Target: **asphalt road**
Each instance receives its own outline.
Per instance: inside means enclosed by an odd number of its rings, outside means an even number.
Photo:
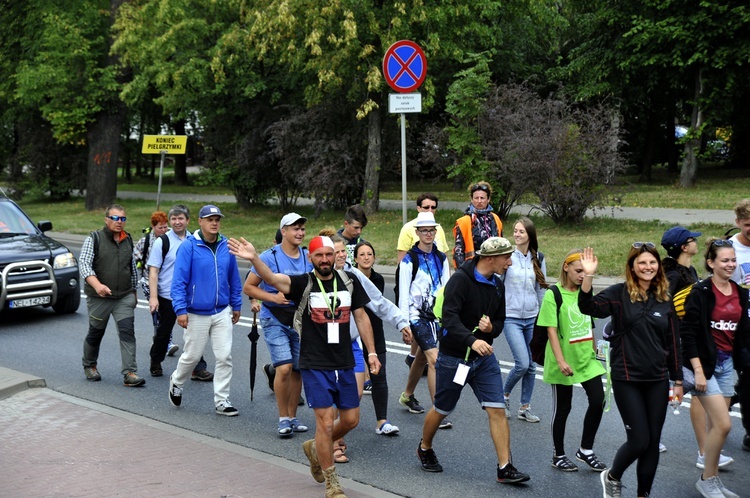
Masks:
[[[141,298],[136,313],[137,347],[140,372],[147,380],[145,388],[135,389],[122,387],[119,349],[114,326],[110,323],[101,348],[99,367],[104,380],[93,384],[84,379],[80,358],[87,327],[85,299],[76,314],[60,316],[51,311],[37,308],[4,313],[0,317],[0,365],[44,378],[52,389],[302,463],[306,461],[299,444],[306,438],[300,434],[288,441],[276,437],[276,403],[262,372],[258,369],[254,401],[250,401],[248,372],[250,343],[246,336],[250,332],[249,305],[234,332],[234,369],[230,399],[240,412],[239,418],[217,417],[213,412],[211,383],[188,382],[180,410],[172,407],[167,400],[168,376],[178,359],[169,357],[163,364],[167,376],[153,379],[148,373],[152,328],[146,302]],[[404,496],[477,496],[500,493],[506,496],[580,497],[601,495],[598,474],[583,467],[578,473],[561,473],[550,466],[552,450],[549,423],[551,415],[551,390],[538,378],[532,402],[533,411],[541,417],[542,423],[530,424],[512,417],[510,421],[514,465],[533,476],[529,484],[516,487],[495,483],[496,459],[489,435],[486,417],[468,388],[451,418],[455,428],[438,432],[434,447],[445,470],[442,474],[423,473],[415,455],[424,415],[409,414],[397,402],[408,371],[403,361],[406,350],[394,328],[385,329],[391,343],[388,356],[388,375],[391,388],[389,418],[402,432],[393,438],[375,435],[374,407],[366,395],[363,400],[360,426],[347,437],[351,462],[337,467],[342,475]],[[696,448],[686,405],[679,415],[668,414],[662,439],[668,448],[661,459],[652,496],[671,497],[698,496],[693,486],[701,471],[695,468]],[[724,449],[736,460],[720,477],[728,488],[746,496],[750,483],[750,453],[740,450],[743,431],[737,410],[732,415],[733,429]],[[609,464],[625,435],[614,401],[610,412],[605,413],[595,447],[596,454]],[[567,453],[573,455],[580,437],[581,421],[587,404],[583,391],[577,388],[568,424]],[[509,369],[511,357],[503,336],[494,344],[505,375]],[[634,465],[624,476],[625,496],[634,496],[636,488]],[[313,427],[313,411],[301,406],[297,417]],[[259,366],[268,361],[268,352],[261,338],[258,349]],[[429,407],[425,381],[418,386],[416,397]],[[520,384],[511,395],[512,406],[517,407]],[[175,326],[175,340],[182,345],[182,331]],[[212,370],[213,354],[207,349],[206,358]],[[392,299],[392,283],[387,283],[387,293]],[[183,455],[187,460],[201,455]]]

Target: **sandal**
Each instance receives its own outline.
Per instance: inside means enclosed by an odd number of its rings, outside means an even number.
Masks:
[[[342,448],[335,448],[333,453],[334,461],[335,463],[340,464],[344,464],[349,462],[349,458],[345,455],[341,449]]]
[[[583,454],[579,449],[576,453],[576,458],[580,461],[584,462],[589,465],[590,468],[596,471],[601,472],[607,469],[607,466],[600,461],[593,452],[588,455]]]
[[[552,466],[562,471],[567,472],[574,472],[579,470],[578,467],[565,455],[560,456],[553,456],[552,462]]]
[[[346,442],[345,442],[344,438],[340,438],[339,440],[334,441],[334,450],[338,448],[341,452],[341,454],[346,454],[347,448]]]

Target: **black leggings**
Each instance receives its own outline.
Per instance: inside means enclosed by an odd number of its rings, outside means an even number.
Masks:
[[[372,383],[372,390],[371,395],[375,411],[376,420],[380,420],[387,419],[388,399],[388,388],[386,376],[386,352],[378,353],[378,358],[381,364],[381,367],[377,375],[370,374],[370,379]]]
[[[604,393],[601,378],[598,376],[581,383],[588,397],[588,407],[583,422],[583,429],[580,447],[584,449],[592,449],[597,432],[602,418],[604,405]],[[553,402],[553,413],[551,425],[555,456],[565,455],[564,438],[567,419],[571,410],[573,391],[573,385],[552,384]]]
[[[659,442],[667,411],[669,383],[665,380],[640,382],[613,380],[612,385],[616,403],[626,430],[627,440],[618,450],[609,473],[612,478],[620,480],[624,472],[637,459],[637,496],[643,496],[650,492],[657,469],[659,458]]]

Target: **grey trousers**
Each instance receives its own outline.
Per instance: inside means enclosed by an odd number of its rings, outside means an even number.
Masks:
[[[136,354],[136,342],[134,328],[134,309],[137,303],[135,293],[129,293],[124,297],[117,299],[97,297],[87,297],[87,304],[89,315],[89,329],[83,345],[83,354],[82,363],[84,367],[96,366],[98,360],[100,345],[104,335],[110,315],[114,318],[118,333],[122,366],[122,374],[137,371]]]

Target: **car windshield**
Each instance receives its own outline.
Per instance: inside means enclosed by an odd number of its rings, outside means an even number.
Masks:
[[[33,235],[37,233],[36,228],[24,214],[11,202],[0,202],[0,237],[5,237],[18,234],[27,235]]]

